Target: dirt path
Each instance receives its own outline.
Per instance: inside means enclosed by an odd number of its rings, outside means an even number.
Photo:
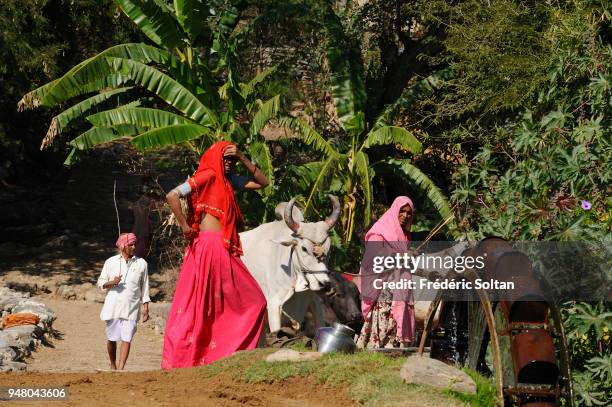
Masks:
[[[106,369],[109,365],[106,350],[106,341],[103,322],[98,317],[103,304],[80,301],[71,301],[39,297],[35,298],[45,303],[55,312],[58,318],[54,323],[54,327],[61,335],[63,339],[55,339],[51,342],[55,348],[42,346],[32,354],[32,358],[27,360],[29,372],[94,372],[96,368]],[[163,342],[163,336],[150,328],[148,324],[139,323],[137,332],[134,338],[126,367],[130,371],[137,371],[156,370],[160,367]]]

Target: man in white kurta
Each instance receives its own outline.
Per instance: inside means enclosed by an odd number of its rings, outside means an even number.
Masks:
[[[97,284],[102,289],[108,292],[107,293],[100,317],[106,324],[105,330],[107,338],[107,348],[112,370],[123,370],[129,354],[131,341],[136,331],[137,322],[140,316],[140,307],[143,306],[142,323],[149,319],[148,305],[150,301],[149,294],[149,285],[147,264],[145,260],[134,255],[136,236],[130,232],[120,236],[116,244],[121,253],[106,260]],[[116,341],[121,341],[119,364],[116,364]]]

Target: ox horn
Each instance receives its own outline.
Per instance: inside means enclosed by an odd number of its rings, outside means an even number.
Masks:
[[[295,203],[295,197],[288,202],[288,203],[285,208],[284,213],[284,219],[287,226],[296,234],[299,227],[299,223],[295,222],[292,215],[292,211]]]
[[[333,195],[328,195],[329,198],[332,204],[332,212],[330,216],[325,219],[325,221],[329,226],[330,229],[333,228],[339,217],[340,216],[341,208],[339,201],[337,197]]]

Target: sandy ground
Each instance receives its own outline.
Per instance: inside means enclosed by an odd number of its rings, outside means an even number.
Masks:
[[[55,339],[52,343],[55,348],[41,346],[28,361],[28,371],[51,372],[93,372],[96,368],[109,369],[109,363],[106,348],[106,339],[104,333],[104,325],[99,316],[102,304],[37,297],[36,299],[45,303],[55,312],[58,318],[54,323],[54,328],[61,334],[61,339]],[[163,342],[163,336],[150,328],[148,324],[139,323],[131,348],[126,369],[132,371],[156,370],[160,367]]]
[[[259,384],[239,383],[224,375],[209,377],[204,376],[199,368],[177,369],[169,372],[163,371],[132,373],[64,373],[48,374],[44,373],[0,374],[0,386],[44,387],[48,388],[60,386],[68,389],[69,397],[67,401],[32,401],[2,402],[2,405],[27,406],[106,406],[192,406],[215,407],[259,406],[292,407],[310,406],[315,407],[329,406],[342,407],[356,405],[340,391],[322,387],[303,379],[288,379],[281,383]]]
[[[323,388],[304,379],[290,379],[281,383],[255,384],[236,382],[226,374],[211,376],[197,368],[168,371],[159,370],[163,340],[163,336],[152,329],[146,324],[140,324],[134,340],[126,368],[127,372],[95,372],[96,368],[108,368],[108,362],[103,325],[99,318],[101,304],[36,297],[54,310],[58,316],[53,327],[61,333],[61,337],[52,341],[53,347],[41,346],[28,361],[28,371],[23,373],[0,373],[0,387],[66,387],[70,397],[65,401],[34,401],[2,402],[2,405],[31,406],[111,406],[127,404],[131,406],[271,406],[280,407],[317,406],[350,406],[355,404],[341,391]]]

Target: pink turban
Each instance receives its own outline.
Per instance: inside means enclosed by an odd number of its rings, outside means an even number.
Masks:
[[[116,246],[120,249],[127,245],[135,243],[137,239],[135,234],[131,233],[125,233],[120,235],[116,242]]]

